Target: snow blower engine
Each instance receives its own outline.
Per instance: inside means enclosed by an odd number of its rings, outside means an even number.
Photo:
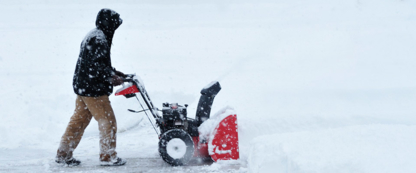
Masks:
[[[169,164],[175,166],[187,164],[192,158],[201,158],[203,159],[210,158],[214,161],[223,160],[235,160],[239,158],[238,130],[237,129],[237,116],[232,108],[226,107],[210,118],[211,108],[214,98],[221,89],[219,82],[213,82],[201,90],[201,96],[197,108],[195,119],[189,118],[187,111],[188,104],[182,106],[177,103],[163,103],[162,116],[159,115],[160,110],[154,106],[146,90],[142,81],[135,74],[129,74],[124,80],[123,86],[115,92],[115,96],[123,95],[127,98],[135,97],[138,101],[142,109],[141,111],[137,111],[129,109],[129,111],[136,113],[144,112],[148,118],[159,138],[159,153],[163,160]],[[141,99],[135,94],[139,93]]]

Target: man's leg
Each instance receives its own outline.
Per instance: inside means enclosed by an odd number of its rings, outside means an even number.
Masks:
[[[87,106],[90,111],[92,115],[97,121],[99,126],[100,136],[100,161],[108,162],[113,160],[117,158],[117,154],[115,150],[116,148],[116,136],[117,128],[116,119],[112,108],[108,96],[102,96],[98,97],[81,97]]]
[[[57,152],[57,161],[64,161],[72,158],[72,156],[73,152],[79,143],[83,135],[85,129],[88,125],[92,117],[92,115],[88,109],[87,109],[86,105],[82,99],[81,96],[77,96],[76,101],[76,107],[73,116],[72,116],[65,132],[61,139],[60,145]]]

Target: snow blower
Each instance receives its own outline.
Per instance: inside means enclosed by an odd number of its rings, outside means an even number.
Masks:
[[[195,119],[187,117],[187,104],[181,105],[177,103],[164,103],[161,111],[154,106],[140,78],[133,74],[129,74],[124,80],[123,86],[115,92],[115,96],[122,95],[128,98],[135,97],[143,110],[137,111],[129,109],[130,112],[139,113],[144,112],[148,118],[159,138],[159,153],[164,161],[173,166],[185,165],[193,158],[210,158],[214,161],[223,160],[235,160],[239,158],[239,145],[238,140],[237,117],[232,108],[226,107],[210,118],[211,108],[214,98],[221,89],[219,82],[213,82],[201,90],[201,96],[197,108]],[[139,93],[139,98],[135,93]],[[158,114],[162,112],[162,117]],[[143,106],[141,99],[144,102]],[[147,113],[150,112],[151,116]]]

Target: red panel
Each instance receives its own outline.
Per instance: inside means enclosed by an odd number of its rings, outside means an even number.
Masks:
[[[135,85],[133,85],[129,87],[124,89],[123,90],[116,93],[115,92],[115,96],[121,95],[125,95],[129,94],[138,93],[139,91]]]
[[[230,115],[225,118],[219,123],[214,131],[214,139],[213,139],[211,144],[212,146],[210,153],[214,153],[211,156],[214,161],[221,160],[229,160],[233,159],[234,160],[239,159],[239,150],[238,135],[237,120],[237,116],[235,115]]]
[[[193,157],[209,157],[208,151],[208,147],[207,143],[199,143],[199,137],[193,137],[193,140],[195,148],[194,155]]]

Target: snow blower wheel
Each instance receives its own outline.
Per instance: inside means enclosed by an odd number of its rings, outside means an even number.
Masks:
[[[192,139],[190,135],[185,131],[181,129],[172,129],[163,134],[162,135],[159,141],[159,152],[164,161],[173,166],[178,166],[186,164],[190,161],[194,153],[194,144]]]

